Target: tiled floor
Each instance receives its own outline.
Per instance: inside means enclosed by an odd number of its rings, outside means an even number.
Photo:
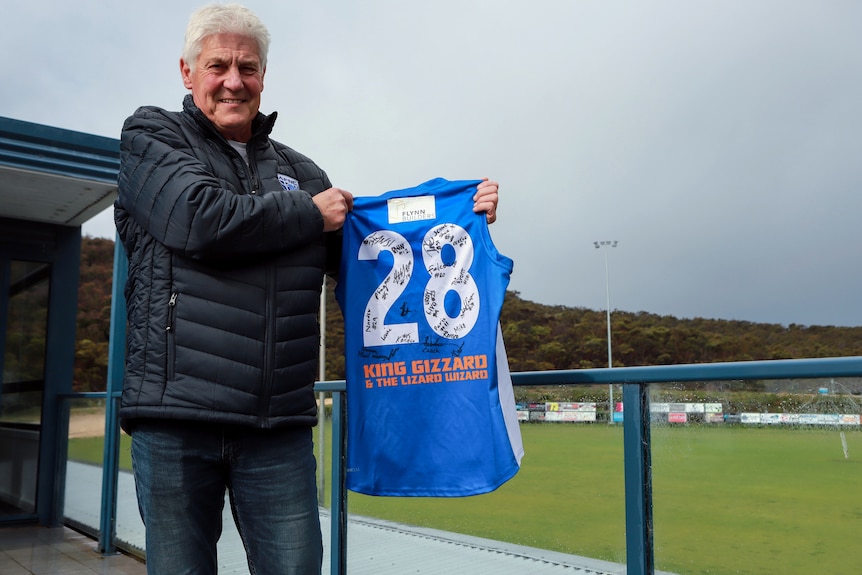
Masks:
[[[36,526],[11,526],[0,528],[0,572],[4,575],[146,575],[146,568],[143,562],[130,556],[122,554],[103,556],[98,552],[96,540],[65,527],[51,528]]]

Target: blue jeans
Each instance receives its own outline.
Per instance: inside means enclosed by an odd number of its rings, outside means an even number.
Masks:
[[[148,421],[139,423],[132,432],[132,457],[139,508],[146,530],[146,562],[149,575],[215,575],[218,570],[216,546],[221,533],[225,489],[229,495],[233,516],[244,545],[251,575],[320,575],[323,551],[317,500],[316,471],[311,428],[265,430],[206,424]]]

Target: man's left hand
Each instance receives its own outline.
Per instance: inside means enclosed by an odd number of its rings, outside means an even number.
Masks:
[[[473,211],[477,213],[485,212],[488,224],[494,223],[497,218],[498,190],[498,183],[489,180],[485,177],[482,182],[478,184],[476,193],[473,198],[474,202]]]

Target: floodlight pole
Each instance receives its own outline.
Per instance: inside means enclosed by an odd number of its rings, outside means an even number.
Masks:
[[[611,313],[609,291],[609,278],[608,255],[608,249],[604,249],[605,267],[606,291],[606,307],[607,329],[608,368],[612,368],[612,351],[611,328]],[[613,384],[609,384],[609,424],[613,424],[614,403],[613,402]],[[613,248],[617,246],[618,241],[613,240],[609,241],[599,241],[593,242],[596,249],[603,248]]]

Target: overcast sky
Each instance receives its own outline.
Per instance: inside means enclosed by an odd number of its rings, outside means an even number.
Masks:
[[[611,309],[667,315],[809,325],[862,325],[862,2],[855,0],[685,0],[648,1],[580,0],[388,0],[248,1],[273,34],[261,111],[280,113],[273,137],[316,159],[336,185],[359,195],[376,195],[438,177],[456,180],[489,176],[501,183],[500,220],[490,228],[499,250],[516,262],[510,287],[532,302],[603,310],[606,306],[605,254],[608,258]],[[204,2],[179,0],[137,2],[38,0],[4,4],[0,24],[0,115],[117,138],[124,119],[142,104],[179,109],[184,92],[177,63],[189,14]],[[104,213],[83,227],[86,234],[114,238],[111,213]],[[593,241],[618,240],[617,248],[594,248]]]

